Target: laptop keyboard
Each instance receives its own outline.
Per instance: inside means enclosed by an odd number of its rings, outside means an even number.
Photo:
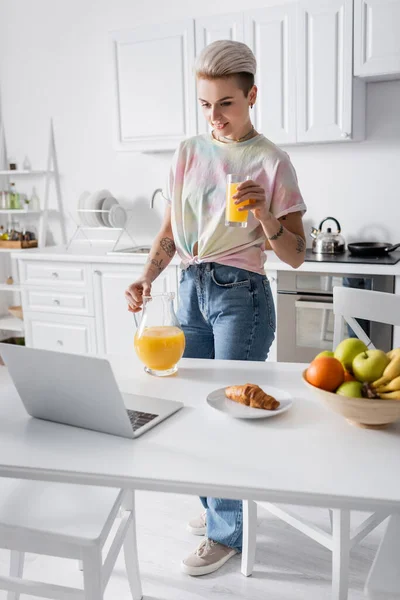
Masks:
[[[158,415],[150,413],[132,410],[127,410],[127,412],[133,431],[137,430],[141,427],[145,425],[157,417]]]

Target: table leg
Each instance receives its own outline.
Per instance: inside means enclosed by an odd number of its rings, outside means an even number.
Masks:
[[[367,579],[364,592],[369,600],[400,600],[400,514],[390,516],[386,529]]]
[[[124,543],[124,555],[128,580],[133,600],[141,600],[143,596],[140,575],[138,559],[136,534],[135,515],[135,494],[132,489],[127,495],[127,497],[123,504],[125,508],[132,511],[133,517],[131,524],[127,532]]]

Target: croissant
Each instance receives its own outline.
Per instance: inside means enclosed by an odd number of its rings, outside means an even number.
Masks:
[[[244,385],[232,386],[225,388],[225,393],[226,397],[232,400],[254,408],[259,408],[267,410],[276,410],[281,404],[273,397],[266,393],[257,385],[248,383]]]

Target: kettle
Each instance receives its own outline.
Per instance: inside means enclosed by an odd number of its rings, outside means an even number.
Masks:
[[[313,238],[312,251],[313,253],[324,254],[338,254],[345,251],[345,241],[343,237],[340,233],[341,229],[339,222],[334,217],[328,217],[321,221],[318,229],[312,227],[311,236]],[[328,227],[326,231],[322,231],[323,224],[330,219],[335,222],[337,228],[337,232],[332,232],[332,229]]]

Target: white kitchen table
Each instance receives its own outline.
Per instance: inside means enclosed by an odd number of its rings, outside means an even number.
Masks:
[[[180,400],[186,405],[183,409],[135,441],[30,418],[26,413],[5,367],[0,367],[0,476],[5,476],[180,493],[336,508],[346,508],[366,511],[385,510],[392,513],[400,513],[400,480],[399,475],[400,437],[400,422],[384,430],[366,430],[349,425],[344,418],[329,411],[310,393],[301,380],[302,364],[185,359],[181,361],[177,375],[167,378],[155,378],[145,373],[133,353],[131,357],[109,357],[122,391]],[[281,388],[290,393],[293,399],[293,407],[284,414],[260,420],[237,420],[215,410],[206,403],[206,395],[216,388],[248,382],[257,383],[267,391],[269,386]],[[394,556],[397,562],[400,552],[399,547]]]

